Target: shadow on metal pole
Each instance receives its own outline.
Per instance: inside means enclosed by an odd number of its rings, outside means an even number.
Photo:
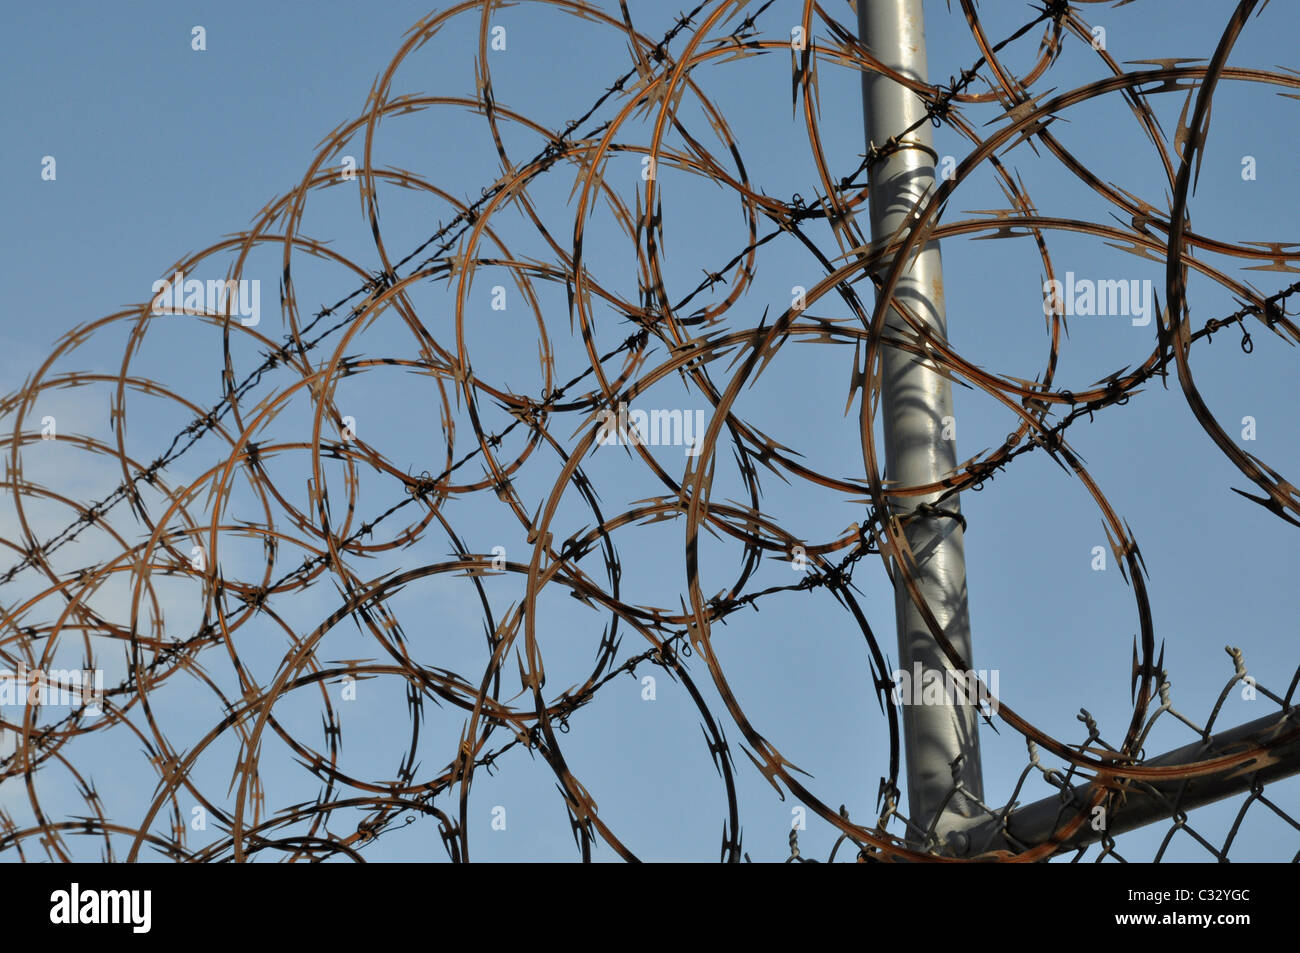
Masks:
[[[941,841],[946,830],[984,812],[959,794],[944,805],[956,781],[976,798],[983,798],[977,707],[944,690],[944,702],[934,703],[936,678],[940,686],[963,685],[946,675],[951,668],[905,588],[895,586],[900,669],[907,673],[903,720],[909,816],[913,823],[928,830],[932,824]],[[914,355],[896,348],[882,349],[883,407],[887,478],[905,484],[927,484],[951,473],[957,464],[950,381],[926,369]],[[956,518],[913,517],[905,533],[917,560],[919,589],[953,645],[973,666],[962,529]],[[873,163],[868,172],[872,238],[879,243],[897,232],[920,196],[934,189],[935,162],[930,124],[927,120],[907,136],[903,147]],[[926,82],[927,65],[921,0],[858,0],[859,36],[873,55],[898,72]],[[863,73],[864,116],[868,143],[882,144],[926,115],[924,103],[905,87],[879,74]],[[898,282],[895,298],[942,337],[946,337],[944,293],[939,243],[929,242]],[[900,516],[937,499],[937,495],[899,500],[893,510]],[[885,327],[907,327],[900,315],[891,308]],[[945,502],[944,510],[960,512],[955,496]]]

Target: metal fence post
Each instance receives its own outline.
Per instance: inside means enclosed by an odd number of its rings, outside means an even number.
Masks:
[[[973,796],[983,798],[976,707],[957,698],[956,704],[904,705],[903,720],[909,818],[924,828],[934,823],[940,836],[962,818],[979,814],[965,798],[957,797],[940,810],[954,783],[952,764],[961,755],[957,778]],[[956,462],[955,439],[945,439],[945,418],[953,417],[950,381],[924,368],[913,355],[896,348],[883,348],[883,408],[887,477],[905,484],[927,484],[953,471]],[[951,642],[973,666],[962,530],[956,519],[924,516],[911,521],[905,534],[918,562],[920,589]],[[926,148],[902,148],[872,164],[869,170],[870,219],[873,239],[883,242],[901,226],[919,196],[935,186],[931,126],[927,120],[907,136],[907,141]],[[921,0],[858,0],[859,35],[870,53],[899,73],[926,82],[927,65]],[[926,115],[923,101],[903,86],[877,73],[863,73],[863,95],[867,143],[882,144]],[[901,278],[895,296],[933,328],[937,336],[946,337],[945,307],[939,243],[929,242]],[[941,678],[951,667],[904,588],[896,587],[896,612],[900,667],[905,671],[937,672]],[[901,500],[894,510],[902,515],[937,497]],[[886,327],[907,326],[891,308]],[[946,510],[960,510],[955,496],[944,502]]]

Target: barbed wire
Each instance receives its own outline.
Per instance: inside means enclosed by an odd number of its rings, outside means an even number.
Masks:
[[[1261,495],[1241,494],[1298,526],[1300,496],[1289,481],[1230,439],[1197,389],[1189,349],[1234,326],[1250,354],[1254,321],[1288,344],[1300,339],[1286,308],[1300,281],[1266,294],[1204,260],[1211,251],[1257,271],[1298,272],[1296,245],[1227,241],[1192,230],[1185,210],[1207,136],[1213,92],[1222,81],[1259,84],[1294,98],[1300,74],[1228,66],[1228,54],[1256,4],[1240,2],[1209,61],[1152,60],[1126,72],[1094,38],[1079,4],[1048,0],[1017,30],[990,44],[971,0],[959,4],[980,57],[945,84],[926,85],[887,69],[820,3],[803,2],[797,40],[766,4],[709,0],[678,16],[658,40],[636,29],[625,1],[614,15],[581,0],[537,0],[532,5],[606,31],[610,49],[626,44],[632,63],[557,132],[496,101],[491,70],[495,0],[468,0],[418,22],[370,91],[363,114],[326,135],[299,185],[258,212],[252,228],[174,263],[166,278],[232,254],[226,281],[242,282],[257,251],[281,249],[280,307],[288,332],[277,342],[241,322],[229,297],[220,309],[153,299],[71,330],[0,411],[12,426],[0,445],[17,529],[0,541],[13,556],[0,583],[28,589],[4,607],[0,659],[41,673],[78,648],[89,671],[112,643],[126,658],[122,680],[63,712],[30,700],[0,728],[16,735],[15,751],[0,758],[0,780],[23,784],[29,824],[0,809],[0,853],[71,860],[73,833],[101,843],[103,858],[136,860],[145,847],[184,861],[352,858],[423,816],[435,820],[449,858],[469,860],[468,796],[473,779],[526,750],[551,769],[584,861],[599,842],[635,859],[566,759],[563,738],[579,711],[616,679],[654,668],[679,683],[697,709],[726,800],[721,859],[743,859],[732,726],[757,772],[836,830],[830,858],[929,860],[948,849],[898,810],[899,725],[887,660],[852,577],[871,554],[918,600],[900,500],[939,493],[923,516],[960,492],[981,490],[1018,458],[1042,450],[1081,482],[1099,510],[1139,615],[1132,715],[1124,738],[1106,744],[1091,720],[1085,744],[1059,741],[998,699],[997,720],[1024,736],[1031,759],[1005,808],[983,808],[1004,821],[1030,775],[1068,792],[1074,778],[1092,781],[1088,797],[1063,801],[1061,824],[1066,839],[1122,786],[1240,771],[1258,751],[1165,767],[1146,765],[1142,747],[1156,719],[1187,721],[1170,704],[1137,542],[1066,439],[1068,429],[1130,399],[1150,379],[1174,375],[1198,424]],[[1050,300],[1046,364],[1034,382],[982,369],[932,333],[893,294],[902,262],[930,240],[1031,238],[1049,283],[1057,280],[1047,236],[1060,233],[1092,237],[1166,267],[1165,303],[1148,356],[1079,392],[1055,386],[1066,310]],[[855,358],[848,400],[879,401],[881,348],[902,348],[1014,413],[1016,430],[933,486],[819,472],[736,410],[739,398],[791,344],[851,345]],[[866,824],[817,797],[739,703],[714,645],[716,625],[776,594],[828,590],[864,642],[888,740],[876,820]],[[806,124],[812,199],[771,197],[750,177],[729,117],[706,94],[711,69],[789,52],[793,103]],[[375,164],[380,124],[443,107],[482,116],[501,173],[470,202],[417,173]],[[846,175],[827,154],[819,126],[819,75],[829,70],[882,72],[924,99],[925,118],[868,151]],[[337,397],[342,381],[397,368],[432,381],[446,455],[416,473],[396,461],[406,451],[362,437]],[[961,135],[971,147],[895,236],[864,236],[855,217],[869,195],[862,176],[927,121]],[[1120,97],[1169,181],[1167,211],[1101,180],[1050,129],[1074,106]],[[741,203],[747,237],[739,249],[718,253],[699,282],[674,302],[664,260],[672,221],[662,193],[677,176],[710,182]],[[476,273],[506,270],[537,324],[539,388],[524,394],[490,381],[502,368],[491,356],[470,362],[468,293]],[[468,578],[483,616],[485,663],[470,675],[418,657],[431,646],[407,635],[394,600],[405,587],[443,577]],[[374,678],[404,682],[410,741],[392,773],[359,777],[341,765],[342,710],[327,687]],[[221,398],[199,405],[157,377],[135,371],[150,331],[174,313],[222,333]],[[675,604],[636,605],[627,598],[615,535],[625,528],[680,519],[686,587]],[[546,691],[538,604],[558,590],[607,615],[585,679],[559,693]],[[621,409],[667,385],[678,381],[710,407],[682,470],[668,470]],[[1002,155],[1022,144],[1039,149],[1109,204],[1117,224],[1042,214]],[[446,29],[478,22],[473,96],[401,94],[398,69]],[[111,730],[137,738],[154,791],[129,821],[113,819],[79,766]],[[765,511],[760,467],[808,492],[863,503],[863,517],[834,538],[807,541]],[[378,265],[366,268],[303,232],[309,196],[355,179]],[[23,449],[50,439],[121,469],[117,487],[88,504],[23,476]],[[751,315],[740,303],[757,288],[759,251],[771,245],[803,250],[823,273],[778,315]],[[49,432],[32,424],[38,399],[56,389],[111,386],[110,438]],[[379,201],[394,186],[437,199],[456,214],[400,259],[387,249]],[[191,418],[148,463],[127,452],[128,395],[166,400]],[[663,490],[607,512],[585,467],[612,442]],[[636,291],[622,296],[587,239],[599,199],[635,248]],[[488,501],[514,522],[515,544],[479,554],[455,527],[458,507]],[[294,277],[304,254],[346,276],[353,290],[303,321]],[[316,798],[267,810],[268,741],[322,786]],[[419,771],[426,700],[460,711],[459,738],[439,768]],[[1065,46],[1076,41],[1094,53],[1106,76],[1065,92],[1041,91]],[[1009,206],[945,223],[949,197],[987,167]],[[701,576],[701,531],[740,546],[733,581],[710,597]],[[1192,331],[1187,282],[1192,271],[1228,292],[1241,307]],[[198,735],[157,711],[166,691],[209,696],[222,714]],[[545,282],[562,287],[587,364],[557,367],[560,324],[547,314]],[[118,374],[53,370],[121,328],[128,337]],[[166,579],[195,583],[193,631],[168,638],[163,620]],[[572,167],[571,218],[555,226],[538,189]],[[315,698],[325,736],[319,748],[275,712]],[[334,632],[349,620],[377,658],[325,659]],[[1165,92],[1185,97],[1171,151],[1149,100]],[[995,852],[971,845],[981,859],[1045,859],[1061,849],[1050,839]],[[1225,858],[1246,812],[1262,806],[1297,825],[1255,782],[1228,839],[1210,854]],[[998,54],[1041,29],[1034,64],[1018,77]],[[797,583],[761,585],[763,559],[807,562]],[[729,450],[744,501],[716,500],[712,483]],[[55,557],[90,539],[108,558],[59,570]],[[641,164],[630,199],[606,174],[624,155]],[[419,303],[436,279],[453,295],[451,322]],[[528,257],[505,243],[523,223],[550,259]],[[206,846],[190,846],[186,816],[198,808],[213,827]],[[225,796],[198,768],[205,756],[233,768]],[[406,562],[436,537],[453,546],[447,560]],[[592,523],[562,538],[560,512],[577,504]],[[965,112],[1000,107],[1002,122],[984,136]],[[269,672],[260,655],[277,628],[287,645]],[[71,789],[85,808],[81,815],[44,807]],[[518,585],[504,612],[488,590],[503,579]],[[545,141],[525,159],[513,157],[520,131]],[[939,628],[932,633],[958,671],[970,669]],[[1171,833],[1197,837],[1175,798]],[[339,174],[337,158],[360,144],[355,176]],[[103,592],[130,591],[119,611],[107,612]],[[387,572],[362,575],[361,559],[389,559]],[[258,519],[231,516],[236,500],[257,505]],[[372,328],[409,333],[397,351]],[[236,539],[261,543],[261,559],[249,560]],[[285,434],[293,420],[310,422],[310,438]],[[1063,772],[1041,767],[1040,750],[1063,761]],[[620,655],[627,629],[645,648]],[[1273,701],[1289,712],[1297,680]],[[510,698],[503,681],[515,668],[521,690]],[[545,491],[529,500],[519,485],[539,480]],[[885,328],[891,304],[908,329]],[[308,505],[293,504],[306,472]],[[1120,856],[1107,837],[1101,857]],[[482,477],[459,476],[472,461]]]

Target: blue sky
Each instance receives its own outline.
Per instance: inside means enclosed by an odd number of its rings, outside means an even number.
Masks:
[[[173,262],[234,232],[301,180],[326,133],[362,112],[369,88],[428,6],[396,0],[368,10],[333,1],[311,4],[70,3],[5,9],[2,168],[8,298],[0,319],[0,392],[15,391],[69,328],[142,302]],[[1176,708],[1201,723],[1233,669],[1223,646],[1239,646],[1261,683],[1281,694],[1295,669],[1295,530],[1229,490],[1249,486],[1197,425],[1177,387],[1155,384],[1071,432],[1073,445],[1140,543]],[[1135,601],[1114,564],[1094,572],[1092,548],[1106,543],[1099,515],[1081,484],[1036,452],[963,501],[976,669],[996,669],[1006,703],[1059,739],[1079,742],[1081,706],[1116,743],[1127,723]],[[862,636],[826,591],[774,596],[713,630],[728,682],[755,725],[825,802],[870,819],[888,754]],[[564,755],[618,836],[643,859],[716,859],[726,803],[689,698],[655,669],[655,701],[624,675],[574,716]],[[1299,103],[1258,84],[1221,84],[1197,193],[1188,204],[1196,231],[1227,241],[1286,241],[1293,233]],[[951,343],[970,360],[998,374],[1034,379],[1046,363],[1040,264],[1032,242],[953,239],[943,246]],[[630,65],[625,43],[613,31],[530,2],[494,12],[508,40],[490,59],[496,102],[558,130]],[[750,423],[826,473],[862,480],[856,409],[842,416],[854,355],[846,345],[791,342],[735,406]],[[770,196],[812,195],[817,187],[801,110],[791,111],[788,54],[701,66],[692,76],[726,114],[752,181]],[[1249,450],[1292,479],[1300,466],[1288,345],[1259,328],[1248,356],[1231,330],[1191,352],[1198,387],[1230,435],[1250,415],[1258,428]],[[573,859],[573,839],[549,768],[517,750],[469,793],[472,859]],[[501,173],[484,119],[456,106],[440,106],[384,120],[375,138],[375,166],[403,168],[471,201]],[[382,368],[340,382],[335,402],[356,419],[358,435],[404,472],[442,469],[441,402],[431,378]],[[746,243],[743,207],[733,194],[671,168],[663,172],[666,285],[677,301]],[[538,395],[538,323],[516,296],[505,268],[482,267],[470,292],[465,344],[477,375],[502,389]],[[482,613],[467,579],[442,574],[408,586],[392,600],[418,661],[479,679],[483,668]],[[1099,176],[1165,209],[1167,188],[1153,149],[1117,96],[1071,108],[1052,131]],[[1117,60],[1211,56],[1229,4],[1085,6]],[[393,778],[409,735],[401,680],[363,680],[344,707],[341,768],[358,777]],[[204,407],[220,396],[222,339],[215,329],[177,317],[155,322],[131,366]],[[681,520],[616,530],[626,602],[675,608],[686,591]],[[751,766],[703,665],[690,667],[734,749],[745,848],[755,860],[784,860],[792,811]],[[70,750],[122,824],[135,825],[156,780],[134,736],[119,730],[82,737]],[[1061,355],[1057,384],[1076,391],[1150,353],[1154,331],[1115,317],[1075,317]],[[585,679],[608,617],[550,591],[537,604],[549,693]],[[398,67],[393,94],[474,96],[477,19],[464,15]],[[259,618],[239,630],[241,657],[258,679],[271,679],[291,630],[305,635],[339,605],[337,590],[325,579],[276,605],[284,627]],[[831,539],[864,513],[860,501],[763,473],[764,510],[801,539]],[[816,284],[822,269],[797,243],[782,238],[759,252],[756,280],[722,325],[743,330],[788,307],[790,286]],[[379,261],[354,181],[311,193],[301,230],[371,270]],[[826,62],[820,72],[821,137],[835,175],[849,175],[864,152],[858,75]],[[1109,208],[1050,158],[1022,146],[1006,155],[1043,214],[1110,222]],[[121,470],[62,441],[24,450],[25,475],[87,502],[111,492]],[[472,553],[504,546],[511,561],[529,559],[520,526],[490,492],[447,504],[447,516]],[[433,196],[380,185],[384,247],[399,259],[455,213]],[[1053,261],[1082,277],[1163,280],[1163,267],[1078,236],[1050,234]],[[589,222],[584,262],[602,284],[635,300],[635,249],[602,204]],[[1277,2],[1246,27],[1231,62],[1266,69],[1294,64],[1295,9]],[[156,699],[174,747],[184,750],[221,718],[219,702],[181,673]],[[622,449],[600,448],[585,467],[610,515],[664,489]],[[55,416],[60,432],[110,440],[110,387],[47,390],[34,414]],[[997,445],[1015,425],[1003,406],[975,390],[956,391],[959,459]],[[926,3],[931,81],[957,74],[979,56],[960,13]],[[537,283],[558,381],[587,365],[561,285]],[[133,394],[126,440],[130,453],[151,460],[190,417]],[[278,741],[263,750],[263,779],[271,808],[311,799],[321,787]],[[357,281],[342,267],[298,254],[292,267],[303,314],[347,295]],[[1005,800],[1026,759],[1023,740],[1005,727],[982,733],[986,793]],[[879,563],[865,562],[854,578],[872,630],[894,662],[893,598]],[[1289,859],[1300,846],[1296,831],[1252,813],[1231,853],[1234,859]],[[561,166],[531,190],[560,245],[572,240],[574,167]],[[432,773],[450,759],[464,722],[458,709],[427,704],[418,759]],[[365,848],[367,860],[443,859],[433,824],[424,819]],[[445,560],[452,546],[435,522],[417,545],[352,567],[363,576]],[[414,357],[412,337],[390,310],[346,348],[346,354]],[[158,579],[169,634],[194,632],[204,611],[196,584]],[[110,327],[53,369],[119,372],[127,333]],[[1039,90],[1072,88],[1105,75],[1093,52],[1073,38]],[[278,339],[279,248],[260,248],[244,272],[262,282],[262,333]],[[454,288],[439,280],[411,291],[430,332],[453,343]],[[729,587],[739,570],[740,546],[702,539],[704,595]],[[949,205],[948,221],[1007,204],[986,170],[973,176]],[[223,741],[202,756],[194,781],[222,804],[237,750]],[[286,726],[319,748],[321,699],[300,693],[276,707]],[[555,455],[536,454],[515,483],[531,513],[560,473]],[[520,215],[502,212],[499,234],[514,253],[550,261],[554,254]],[[1194,326],[1238,307],[1223,290],[1197,279],[1190,298]],[[320,649],[323,660],[380,656],[346,621]],[[271,428],[271,439],[310,439],[310,401],[300,393]],[[362,480],[362,518],[404,498],[400,482],[373,473]],[[999,40],[1032,16],[1027,3],[983,4],[988,35]],[[56,560],[63,573],[110,557],[117,544],[91,534]],[[641,185],[637,155],[614,155],[604,177],[628,205]],[[232,535],[221,544],[225,571],[255,574],[262,544]],[[672,374],[644,397],[647,408],[707,407]],[[288,452],[268,465],[303,507],[309,458]],[[40,784],[46,809],[82,812],[67,775],[52,769]],[[201,442],[168,475],[184,484],[223,458],[219,444]],[[678,7],[629,0],[637,29],[662,36]],[[778,0],[758,21],[765,38],[787,37],[800,5]],[[635,329],[597,306],[596,345],[606,351]],[[744,499],[730,451],[722,452],[712,498]],[[498,618],[523,597],[518,576],[487,580]],[[595,521],[570,493],[556,518],[557,539]],[[95,594],[96,608],[120,621],[130,609],[125,581]],[[825,856],[835,835],[814,819],[800,838],[804,856]],[[1193,733],[1162,718],[1147,753],[1187,744]],[[1220,843],[1233,810],[1214,806],[1191,817]],[[1224,728],[1267,712],[1233,694],[1218,721]],[[1122,838],[1126,857],[1150,857],[1165,828]],[[1212,262],[1269,293],[1293,279]],[[517,162],[538,151],[537,135],[510,128],[504,141]],[[241,482],[226,515],[255,520],[260,503]],[[1183,96],[1152,97],[1166,133],[1173,135]],[[6,608],[40,588],[30,572],[0,593]],[[790,566],[770,560],[751,587],[788,583]],[[946,128],[935,133],[938,152],[960,158],[968,147]],[[31,511],[50,536],[68,517],[51,504]],[[1006,53],[1019,70],[1036,54],[1037,31]],[[693,135],[717,149],[697,105],[683,109]],[[10,784],[0,800],[19,822],[31,808]],[[658,447],[654,458],[680,477],[682,449]],[[1280,806],[1297,804],[1295,780],[1268,789]],[[652,127],[634,120],[621,140],[644,146]],[[17,534],[9,499],[0,504],[0,536]],[[1170,857],[1205,859],[1199,846],[1176,839]],[[571,413],[554,428],[567,447],[581,420]],[[489,288],[508,284],[512,305],[494,312]],[[222,278],[232,256],[216,255],[201,277]],[[826,297],[812,313],[843,318],[843,303]],[[503,673],[503,700],[520,690],[513,662]],[[256,349],[238,342],[235,367],[251,369]],[[143,529],[121,512],[119,529],[134,543]],[[330,828],[337,835],[360,817],[340,810]],[[482,400],[491,430],[511,418]],[[456,456],[471,449],[462,406]],[[620,659],[646,647],[626,629]],[[728,358],[710,366],[720,388],[729,379]],[[206,51],[190,49],[193,26],[205,27]],[[230,686],[230,668],[213,659],[212,677]],[[45,155],[57,159],[57,179],[41,180]],[[998,115],[986,106],[966,113],[978,125]],[[824,251],[840,254],[828,232],[812,233]],[[1256,158],[1256,178],[1242,179],[1242,157]],[[490,827],[496,806],[507,809],[506,830]],[[302,558],[286,545],[281,573]],[[52,601],[30,616],[48,625]],[[851,26],[847,3],[830,11]]]

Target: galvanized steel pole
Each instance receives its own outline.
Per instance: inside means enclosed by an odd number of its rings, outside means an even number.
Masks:
[[[978,708],[958,697],[955,704],[912,704],[904,698],[903,721],[909,819],[924,828],[934,825],[941,841],[946,831],[978,813],[966,799],[959,796],[943,806],[954,785],[953,764],[960,755],[957,778],[973,796],[983,798],[978,736]],[[882,406],[887,478],[909,485],[930,483],[952,472],[956,464],[955,439],[950,382],[901,349],[884,348]],[[962,529],[955,518],[914,517],[905,533],[918,562],[918,586],[949,640],[973,666]],[[907,135],[904,147],[874,163],[869,170],[870,217],[873,240],[883,243],[900,228],[919,197],[935,186],[931,127],[928,119]],[[925,83],[927,67],[921,0],[857,0],[860,39],[873,55],[898,73]],[[926,107],[917,95],[878,73],[863,73],[866,137],[878,147],[922,118]],[[910,674],[920,671],[925,682],[940,677],[945,688],[952,683],[945,674],[951,667],[904,587],[895,587],[900,668]],[[902,275],[894,296],[942,337],[946,338],[944,291],[938,242],[929,242]],[[900,500],[895,509],[901,516],[938,496]],[[886,328],[907,327],[901,316],[891,307]],[[943,510],[960,511],[955,496],[945,501]]]
[[[1122,798],[1110,804],[1105,824],[1095,826],[1089,816],[1071,838],[1059,838],[1060,851],[1076,849],[1173,816],[1253,789],[1257,783],[1261,785],[1300,774],[1300,708],[1275,713],[1144,761],[1142,767],[1182,766],[1252,750],[1257,755],[1243,766],[1213,774],[1140,783],[1130,782]],[[949,844],[959,855],[1004,850],[1015,853],[1059,837],[1057,832],[1070,822],[1090,803],[1091,785],[1082,784],[1013,810],[1006,816],[970,820],[949,831]]]

